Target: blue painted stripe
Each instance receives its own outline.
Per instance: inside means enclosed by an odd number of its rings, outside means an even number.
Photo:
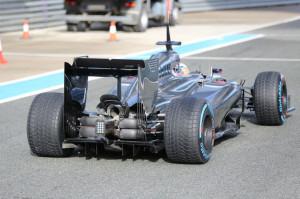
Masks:
[[[58,73],[51,74],[46,76],[40,77],[34,79],[22,81],[17,83],[8,84],[6,85],[0,86],[0,100],[13,97],[24,94],[34,92],[40,90],[46,89],[52,87],[62,85],[64,81],[63,73],[62,72],[58,72]]]
[[[181,55],[183,54],[190,53],[194,51],[199,51],[223,45],[248,39],[256,38],[257,36],[258,35],[248,34],[233,34],[235,35],[230,35],[222,37],[217,38],[213,38],[196,42],[175,47],[174,50]],[[141,55],[136,56],[135,58],[146,59],[150,57],[153,53],[157,52],[157,50],[155,51],[151,51],[147,53],[145,53]]]
[[[0,100],[3,100],[25,94],[34,92],[52,87],[58,86],[63,84],[64,80],[62,72],[56,73],[41,77],[38,77],[34,79],[26,80],[14,83],[4,85],[0,86]],[[183,45],[175,48],[175,49],[180,55],[197,51],[205,50],[206,49],[228,44],[235,42],[242,41],[242,40],[256,38],[256,35],[248,34],[233,34],[235,35],[230,35],[219,38],[214,38],[192,43]],[[145,59],[149,58],[152,54],[157,52],[159,50],[154,50],[156,51],[151,51],[143,54],[132,57],[126,57],[128,58]]]

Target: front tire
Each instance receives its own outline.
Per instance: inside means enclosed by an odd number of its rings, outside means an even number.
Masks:
[[[64,131],[63,123],[64,107],[64,95],[61,93],[43,93],[36,96],[32,103],[28,116],[27,127],[27,136],[30,148],[33,153],[39,156],[56,157],[62,157],[66,156],[71,155],[73,149],[63,149],[62,144],[65,138]]]
[[[170,160],[174,162],[187,163],[206,163],[210,158],[214,142],[214,137],[213,118],[211,113],[207,104],[204,100],[200,100],[192,97],[188,97],[186,98],[176,99],[171,102],[167,109],[166,114],[164,136],[165,147],[167,156]]]
[[[287,88],[284,76],[278,72],[262,72],[257,75],[254,85],[254,101],[255,111],[257,123],[264,125],[281,125],[285,122],[287,111]]]

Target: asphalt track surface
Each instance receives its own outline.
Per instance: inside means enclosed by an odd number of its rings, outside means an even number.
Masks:
[[[280,71],[286,76],[289,92],[292,96],[294,105],[297,109],[283,126],[277,127],[257,126],[252,113],[247,113],[243,120],[239,136],[231,139],[221,139],[214,148],[212,157],[208,163],[203,165],[190,165],[169,163],[164,155],[143,154],[135,159],[121,160],[119,154],[104,154],[100,160],[93,159],[89,160],[76,156],[62,159],[34,157],[30,153],[26,136],[26,118],[33,96],[8,103],[0,104],[0,130],[1,134],[0,145],[0,198],[250,198],[300,198],[300,170],[299,166],[300,160],[299,114],[300,100],[299,90],[300,84],[300,62],[296,60],[300,59],[300,20],[290,23],[275,26],[253,32],[266,35],[266,37],[244,43],[192,56],[183,60],[194,70],[199,69],[206,72],[210,66],[223,67],[225,76],[235,80],[245,79],[248,86],[251,86],[257,73],[268,70]],[[97,102],[101,94],[106,92],[114,81],[101,79],[91,82],[88,99],[89,99],[88,109],[92,109]]]

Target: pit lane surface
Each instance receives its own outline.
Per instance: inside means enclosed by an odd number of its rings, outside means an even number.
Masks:
[[[224,139],[218,142],[214,148],[212,159],[205,165],[195,165],[173,164],[166,161],[166,157],[161,154],[157,155],[147,154],[139,156],[136,160],[128,159],[121,161],[119,154],[104,154],[100,160],[74,157],[61,159],[47,158],[40,158],[30,155],[26,134],[26,119],[29,106],[33,98],[29,97],[24,99],[0,105],[0,129],[1,135],[0,146],[1,150],[0,159],[0,198],[7,198],[250,198],[299,198],[300,172],[299,165],[300,161],[299,152],[300,141],[298,123],[300,118],[299,111],[294,112],[285,125],[278,127],[265,127],[254,124],[252,114],[246,114],[243,121],[240,135],[232,139]],[[209,66],[223,67],[225,76],[234,80],[245,79],[250,87],[258,71],[275,70],[284,73],[287,79],[288,89],[293,98],[293,104],[299,109],[300,105],[300,97],[298,93],[300,84],[299,74],[300,40],[300,21],[293,22],[255,31],[254,33],[265,34],[264,38],[209,52],[192,56],[183,60],[194,69],[200,69],[205,72],[209,71]],[[91,83],[88,108],[93,109],[101,94],[106,92],[113,81],[100,79]]]

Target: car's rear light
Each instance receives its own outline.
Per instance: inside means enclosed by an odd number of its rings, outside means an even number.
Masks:
[[[75,6],[76,4],[76,0],[65,0],[66,4],[70,5],[71,6]]]
[[[134,1],[129,1],[125,3],[125,7],[128,8],[134,8],[136,6],[136,2]]]

